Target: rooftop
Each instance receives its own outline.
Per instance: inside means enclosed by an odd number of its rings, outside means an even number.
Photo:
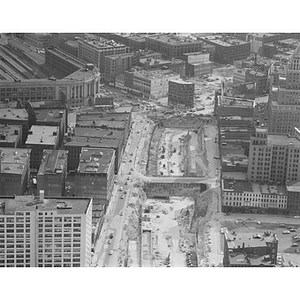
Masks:
[[[51,150],[47,149],[43,151],[43,157],[39,170],[38,175],[40,175],[62,173],[67,161],[67,155],[68,151],[60,150]]]
[[[27,121],[28,119],[28,114],[25,108],[1,108],[0,111],[0,119],[15,120],[20,120]]]
[[[64,111],[65,110],[60,109],[44,108],[35,108],[34,111],[35,111],[36,119],[37,121],[52,122],[60,122],[61,118],[63,118],[59,115],[62,113],[63,115]]]
[[[111,139],[105,138],[99,137],[101,138],[91,137],[86,137],[74,136],[72,137],[68,137],[65,143],[63,144],[67,147],[75,147],[73,146],[81,147],[86,147],[99,148],[99,147],[103,148],[107,148],[118,149],[119,147],[120,141],[116,139]]]
[[[260,233],[258,232],[257,234],[249,233],[241,232],[243,233],[230,234],[232,233],[225,233],[228,244],[228,248],[231,249],[258,247],[266,247],[266,243],[269,242],[274,242],[274,238],[275,240],[277,238],[273,236],[264,236],[264,232]]]
[[[113,40],[109,40],[104,38],[93,36],[94,37],[83,39],[79,39],[79,43],[81,42],[86,43],[90,45],[99,50],[107,48],[126,47],[124,44],[118,43]]]
[[[70,55],[64,51],[55,47],[51,48],[48,48],[46,51],[46,52],[54,54],[59,57],[63,59],[71,62],[79,68],[83,68],[86,64],[86,62],[78,58],[71,55]]]
[[[115,153],[115,150],[111,149],[103,148],[82,148],[79,160],[78,171],[80,173],[107,173],[112,162],[112,159]]]
[[[95,76],[100,76],[100,74],[97,68],[96,69],[95,67],[91,70],[87,68],[82,68],[74,72],[63,78],[63,80],[69,80],[80,81],[89,80],[93,78]]]
[[[118,130],[112,130],[97,128],[91,128],[79,127],[75,127],[74,130],[74,134],[75,136],[88,137],[101,137],[109,139],[119,139],[117,140],[123,139],[124,135],[122,131]]]
[[[15,196],[15,198],[9,197],[0,198],[0,203],[4,203],[4,207],[2,206],[0,210],[0,215],[15,215],[16,211],[56,211],[56,215],[75,214],[86,214],[88,208],[91,204],[92,198],[60,197],[45,197],[43,202],[39,197],[31,196]]]
[[[268,143],[268,145],[283,145],[285,146],[290,145],[294,145],[298,147],[300,147],[300,141],[298,138],[290,136],[277,134],[268,134],[268,139],[267,137]]]
[[[223,189],[227,191],[240,192],[249,192],[259,194],[269,194],[280,195],[284,196],[287,194],[287,190],[285,186],[279,185],[271,185],[255,183],[252,183],[245,180],[244,180],[223,179]]]
[[[173,79],[168,82],[174,82],[180,84],[190,85],[194,85],[194,83],[192,82],[186,81],[180,78],[178,79]]]
[[[59,131],[59,127],[55,126],[54,126],[33,125],[29,131],[29,133],[26,141],[26,145],[38,144],[49,145],[54,145],[57,143]]]
[[[221,38],[218,36],[209,36],[205,37],[201,37],[201,40],[204,41],[206,40],[216,45],[224,46],[225,47],[229,47],[238,45],[242,45],[249,44],[250,46],[250,42],[248,42],[241,40],[232,38],[228,38],[224,39],[225,38]]]
[[[146,40],[157,40],[166,43],[174,45],[179,44],[201,44],[202,42],[203,41],[196,40],[190,37],[181,36],[174,34],[156,34],[154,35],[148,36],[147,35]]]
[[[22,126],[20,125],[10,125],[0,124],[0,141],[2,144],[5,143],[14,143],[20,138],[22,130]]]
[[[16,148],[9,148],[3,147],[5,148],[0,148],[1,154],[1,173],[18,174],[22,174],[26,166],[29,162],[30,157],[31,149]]]
[[[160,78],[165,76],[166,77],[176,76],[177,74],[178,78],[179,78],[180,75],[171,70],[167,69],[168,70],[140,70],[134,69],[134,70],[130,72],[133,72],[134,76],[139,77],[145,78],[152,79]]]

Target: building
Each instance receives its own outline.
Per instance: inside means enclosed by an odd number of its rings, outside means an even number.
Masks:
[[[146,37],[150,34],[144,33],[99,33],[98,36],[105,38],[109,40],[113,40],[119,43],[121,43],[129,47],[130,47],[130,51],[134,51],[142,49],[145,49]]]
[[[94,96],[99,92],[100,74],[94,66],[88,65],[86,68],[80,69],[61,79],[56,79],[52,77],[45,79],[26,79],[19,81],[0,81],[0,101],[4,102],[7,101],[17,101],[19,98],[24,104],[28,101],[34,102],[39,101],[44,101],[55,100],[65,102],[70,108],[91,105],[94,103]]]
[[[294,127],[300,127],[300,104],[299,106],[300,93],[300,44],[295,51],[287,68],[285,75],[279,76],[279,80],[281,81],[279,86],[275,86],[272,82],[270,88],[269,103],[269,133],[287,134],[288,133],[293,134]],[[270,71],[273,73],[275,71]]]
[[[114,97],[111,93],[104,90],[100,90],[98,94],[95,95],[95,102],[94,106],[98,108],[105,109],[110,109],[108,110],[114,109]]]
[[[275,234],[266,236],[264,233],[258,234],[241,233],[237,233],[233,232],[232,234],[228,233],[224,233],[224,242],[223,267],[275,267],[277,260],[278,243],[278,239]]]
[[[76,188],[75,193],[77,197],[91,197],[96,200],[105,200],[109,201],[111,196],[114,183],[115,157],[115,150],[111,149],[103,148],[87,148],[83,147],[80,154],[79,163],[75,177]]]
[[[150,70],[148,71],[144,70],[140,70],[132,69],[134,70],[124,72],[124,83],[125,87],[128,87],[130,91],[138,92],[145,97],[151,99],[158,99],[167,96],[168,90],[168,84],[169,80],[175,80],[180,78],[180,75],[175,73],[170,70]]]
[[[22,126],[20,125],[14,125],[0,124],[0,147],[5,147],[16,148],[20,146],[22,142]]]
[[[248,179],[255,182],[273,183],[286,184],[287,181],[300,181],[299,155],[300,151],[300,131],[296,127],[294,135],[268,134],[267,129],[265,128],[256,128],[255,133],[250,140],[249,158],[248,175]]]
[[[55,107],[59,107],[59,105],[51,107],[44,106],[34,107],[33,106],[34,116],[34,124],[37,125],[51,126],[55,126],[59,128],[58,138],[59,138],[58,142],[59,146],[62,144],[64,135],[67,131],[68,125],[68,118],[67,109],[62,107],[58,108]]]
[[[48,46],[51,40],[51,34],[47,33],[25,33],[24,36],[24,40],[30,44],[33,45],[38,48],[44,48]]]
[[[115,83],[116,79],[116,78],[119,74],[123,74],[124,72],[128,70],[132,67],[133,53],[124,53],[122,54],[105,56],[105,60],[104,77],[105,82],[110,82]]]
[[[21,140],[21,144],[25,141],[28,134],[28,130],[30,125],[30,122],[28,113],[25,108],[7,107],[4,107],[0,108],[0,124],[7,125],[20,125],[22,129],[21,130],[22,137]]]
[[[247,58],[250,54],[250,42],[246,42],[241,40],[230,38],[220,38],[216,36],[207,36],[205,37],[199,37],[200,41],[206,42],[208,44],[215,46],[214,61],[223,64],[233,64],[233,61],[242,59]]]
[[[34,169],[38,170],[42,161],[43,155],[43,151],[46,149],[57,150],[59,147],[59,140],[63,140],[59,136],[59,127],[53,126],[33,125],[29,130],[27,139],[25,143],[25,147],[31,149],[30,167]]]
[[[43,190],[46,197],[47,196],[65,196],[65,186],[67,174],[67,156],[68,152],[63,150],[44,150],[42,159],[37,176],[37,191]]]
[[[64,149],[68,151],[68,170],[77,170],[80,160],[80,153],[82,152],[82,148],[84,147],[112,149],[115,150],[115,172],[117,175],[119,168],[120,164],[122,160],[122,154],[121,141],[116,139],[94,137],[72,136],[68,136],[65,140],[64,145]]]
[[[78,57],[88,63],[92,63],[98,68],[101,73],[105,73],[105,56],[112,55],[123,54],[129,52],[129,47],[125,45],[116,42],[112,40],[108,40],[100,37],[92,36],[92,37],[85,39],[80,38],[78,41]]]
[[[184,53],[197,52],[201,51],[203,48],[203,42],[199,40],[192,39],[191,37],[185,37],[174,34],[154,34],[156,35],[146,36],[146,49],[161,53],[165,59],[176,58],[182,59]]]
[[[85,67],[86,63],[78,58],[62,50],[52,46],[48,47],[45,51],[45,59],[46,67],[51,69],[51,70],[55,71],[55,74],[59,74],[60,78],[66,77],[67,76],[76,71]]]
[[[56,197],[44,197],[42,192],[39,197],[29,196],[10,196],[0,198],[0,266],[3,267],[87,267],[91,265],[92,209],[92,198]]]
[[[255,94],[258,95],[262,95],[266,93],[268,84],[268,74],[266,73],[261,72],[253,70],[248,70],[246,73],[246,77],[245,79],[246,83],[253,82],[254,84]]]
[[[44,51],[38,51],[37,49],[33,50],[32,51],[32,46],[20,39],[13,37],[8,39],[8,47],[17,53],[28,63],[32,66],[37,68],[38,69],[43,69],[43,65],[45,64],[45,56],[42,52]]]
[[[277,213],[283,213],[287,210],[288,195],[287,190],[285,185],[280,185],[272,184],[274,185],[256,183],[243,180],[227,179],[222,179],[222,211],[225,212],[260,213],[264,212]]]
[[[186,62],[186,75],[190,77],[194,77],[201,76],[203,75],[212,73],[213,64],[210,60],[210,54],[201,52],[198,52],[194,53],[186,53],[183,55]]]
[[[247,68],[239,69],[241,68],[236,68],[234,69],[233,80],[233,85],[245,84],[246,82],[246,74],[248,70]]]
[[[30,149],[14,148],[0,148],[1,156],[0,166],[1,170],[0,177],[0,195],[24,195],[28,187],[29,182],[30,162]]]
[[[168,106],[179,108],[193,108],[194,106],[194,83],[181,80],[170,80],[169,82],[168,95]]]

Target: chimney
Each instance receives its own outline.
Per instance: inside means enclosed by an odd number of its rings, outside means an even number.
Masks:
[[[44,190],[41,190],[39,191],[40,195],[40,201],[44,202]]]

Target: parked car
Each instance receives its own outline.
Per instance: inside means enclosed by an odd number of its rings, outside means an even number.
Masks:
[[[285,230],[281,233],[286,234],[290,234],[290,231],[289,230]]]
[[[109,253],[109,255],[112,255],[113,254],[113,250],[110,250]]]

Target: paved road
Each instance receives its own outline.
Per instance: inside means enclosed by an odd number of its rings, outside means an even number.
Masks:
[[[96,244],[92,265],[101,267],[104,266],[115,267],[119,266],[119,258],[127,243],[126,236],[124,229],[125,222],[128,216],[126,214],[126,209],[129,199],[132,200],[131,193],[134,190],[133,185],[136,181],[135,174],[137,174],[136,170],[137,158],[141,156],[142,146],[149,135],[147,133],[149,129],[149,123],[147,123],[147,119],[134,112],[133,117],[134,122],[132,132],[129,137],[124,153],[123,158],[111,199],[100,236],[100,237]],[[114,237],[111,239],[109,237],[112,232]]]

